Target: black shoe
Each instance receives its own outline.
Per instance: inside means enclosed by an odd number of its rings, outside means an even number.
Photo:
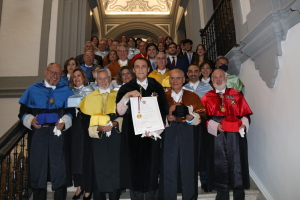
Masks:
[[[92,194],[91,192],[90,195],[87,197],[86,198],[84,194],[83,199],[84,200],[91,200]]]
[[[207,185],[208,184],[201,184],[201,188],[206,192],[211,192],[213,190],[208,190]]]
[[[73,200],[76,199],[80,199],[81,195],[85,192],[84,191],[83,189],[79,194],[80,195],[76,195],[76,192],[75,194],[72,198]]]

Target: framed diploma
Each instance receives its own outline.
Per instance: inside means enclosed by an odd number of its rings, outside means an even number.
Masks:
[[[164,125],[161,116],[157,100],[157,97],[143,97],[141,100],[140,97],[131,97],[130,100],[131,109],[133,124],[135,132],[135,135],[139,135],[145,133],[145,131],[149,131],[152,132],[158,130],[164,129]]]

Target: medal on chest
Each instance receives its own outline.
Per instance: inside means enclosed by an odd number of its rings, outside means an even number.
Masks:
[[[219,93],[219,97],[221,100],[221,105],[219,107],[221,111],[221,112],[225,112],[226,108],[225,110],[224,103],[224,95],[221,93]],[[227,98],[227,97],[226,96],[226,98]]]
[[[53,104],[54,102],[53,97],[51,97],[50,103]]]

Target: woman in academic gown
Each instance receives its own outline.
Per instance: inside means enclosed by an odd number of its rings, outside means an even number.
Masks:
[[[71,57],[72,58],[67,59],[64,64],[64,68],[62,72],[64,75],[63,77],[62,75],[60,82],[64,83],[65,85],[69,86],[69,82],[71,75],[75,68],[77,68],[81,65],[79,63],[75,58]]]

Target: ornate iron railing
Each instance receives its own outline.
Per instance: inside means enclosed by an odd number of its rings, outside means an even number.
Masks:
[[[32,192],[29,183],[29,151],[28,146],[29,141],[28,138],[28,134],[29,130],[23,126],[19,119],[0,139],[0,200],[28,200]]]
[[[208,58],[214,62],[219,55],[224,55],[228,53],[234,46],[238,46],[236,43],[235,27],[234,22],[234,18],[231,0],[222,0],[217,7],[209,20],[206,25],[205,28],[200,30],[200,35],[202,39],[202,44],[205,46]]]

